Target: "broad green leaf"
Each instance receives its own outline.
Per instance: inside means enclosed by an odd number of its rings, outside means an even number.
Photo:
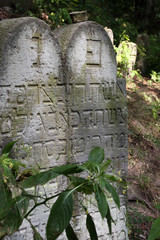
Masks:
[[[100,172],[100,164],[96,162],[92,161],[89,161],[85,162],[85,163],[81,165],[81,169],[82,168],[87,171],[96,173]]]
[[[13,184],[16,185],[16,183],[17,185],[16,180],[11,171],[6,165],[2,164],[1,167],[2,167],[4,176],[8,178],[7,179]]]
[[[49,218],[47,223],[46,232],[47,236],[47,240],[55,240],[67,227],[68,226],[72,216],[73,208],[73,201],[72,194],[75,190],[77,188],[61,193],[55,203],[54,203],[50,212]]]
[[[78,240],[78,239],[71,225],[69,224],[66,229],[66,233],[68,240]]]
[[[18,209],[21,217],[22,219],[27,211],[29,205],[29,201],[31,198],[32,197],[25,195],[27,196],[22,196],[20,195],[12,199],[8,199],[7,204],[5,207],[6,208],[0,208],[0,220],[4,219],[8,213],[8,211],[16,206],[17,206]]]
[[[90,239],[93,240],[98,240],[98,238],[95,226],[94,222],[92,218],[88,213],[87,215],[86,224],[88,231],[90,235]]]
[[[21,182],[20,185],[24,188],[30,188],[34,186],[40,185],[44,185],[46,183],[50,180],[55,178],[61,174],[56,173],[52,170],[48,170],[48,171],[38,173],[34,175],[29,177]]]
[[[95,184],[94,190],[95,192],[95,196],[98,206],[99,211],[102,217],[102,218],[106,217],[108,210],[109,206],[108,208],[108,205],[105,194],[104,193],[101,188],[100,188],[98,184]]]
[[[103,149],[100,147],[96,147],[92,150],[91,151],[89,155],[88,161],[91,161],[96,162],[100,164],[101,164],[104,159],[104,149]]]
[[[112,222],[114,222],[111,216],[110,209],[109,207],[108,210],[106,217],[108,225],[110,235],[111,233],[112,235],[112,224],[111,226]]]
[[[36,229],[33,225],[31,225],[33,230],[33,239],[36,240],[43,240],[43,239]]]
[[[3,179],[1,174],[0,176],[0,217],[0,237],[2,237],[6,235],[11,234],[18,230],[20,226],[22,223],[23,219],[22,214],[23,216],[23,212],[21,202],[20,205],[18,205],[19,203],[13,199],[12,200],[12,196],[11,192],[6,184],[4,184]],[[24,199],[23,200],[24,202]]]
[[[6,208],[7,208],[8,202],[12,200],[12,194],[9,188],[4,182],[4,180],[2,174],[2,170],[0,167],[0,212]]]
[[[113,198],[113,199],[119,209],[120,207],[120,201],[119,196],[116,190],[109,182],[105,181],[105,186],[106,190],[110,193]]]
[[[6,154],[2,154],[0,157],[0,165],[4,163],[3,162],[7,159],[9,154],[8,153]]]
[[[14,145],[19,139],[16,140],[9,143],[4,147],[2,151],[2,156],[4,154],[8,154],[8,156],[11,151]]]
[[[93,185],[92,181],[79,177],[71,176],[69,178],[72,182],[72,183],[74,186],[75,187],[79,186],[81,184],[83,185],[77,189],[78,192],[82,192],[86,194],[91,194],[95,191],[93,189]]]
[[[105,174],[104,177],[109,180],[111,181],[118,182],[119,180],[119,178],[113,175]]]
[[[108,168],[111,163],[111,161],[112,160],[108,159],[102,163],[100,167],[101,172],[103,172]]]
[[[53,168],[53,171],[59,174],[62,174],[66,175],[70,174],[79,173],[83,171],[83,169],[81,168],[82,167],[76,164],[66,164],[68,165],[64,165],[58,166]]]
[[[23,218],[27,211],[29,206],[30,197],[28,196],[26,195],[28,195],[27,192],[23,191],[21,196],[19,196],[16,198],[17,200],[16,204],[19,210],[21,217]],[[22,196],[25,195],[27,196]]]
[[[9,235],[13,233],[19,229],[20,225],[21,225],[23,220],[19,211],[18,207],[16,205],[8,210],[6,215],[4,219],[3,217],[3,220],[0,220],[0,237],[4,236],[9,234]]]
[[[158,238],[159,236],[160,238],[160,217],[158,218],[153,222],[149,235],[148,240],[154,240]]]

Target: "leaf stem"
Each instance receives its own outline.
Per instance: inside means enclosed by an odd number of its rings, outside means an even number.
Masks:
[[[32,211],[37,207],[44,204],[48,201],[60,195],[62,193],[59,193],[55,195],[45,199],[45,200],[39,203],[36,203],[29,211],[29,212],[24,215],[24,218],[27,218]]]

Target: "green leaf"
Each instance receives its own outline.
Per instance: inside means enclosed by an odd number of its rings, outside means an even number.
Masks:
[[[95,193],[95,197],[97,202],[99,211],[102,217],[102,218],[106,217],[108,210],[109,206],[108,208],[108,205],[105,194],[104,193],[101,188],[100,188],[98,184],[95,184],[95,190],[94,188]]]
[[[103,172],[108,168],[111,163],[111,161],[112,160],[108,159],[107,160],[103,162],[100,166],[100,171]]]
[[[23,191],[21,196],[19,196],[16,198],[14,199],[17,199],[16,204],[19,210],[21,217],[22,218],[23,218],[27,211],[29,206],[30,197],[27,196],[28,194],[27,192]],[[25,195],[26,195],[26,196],[22,196]]]
[[[66,164],[68,165],[64,165],[58,166],[53,168],[53,171],[57,173],[66,175],[70,174],[79,173],[83,171],[85,169],[80,168],[82,167],[76,164]]]
[[[0,220],[4,219],[8,213],[8,211],[16,206],[18,209],[21,217],[22,219],[27,211],[29,204],[29,200],[32,198],[26,194],[26,196],[22,196],[20,195],[12,199],[8,199],[7,206],[6,204],[5,208],[0,208]]]
[[[118,182],[119,180],[119,178],[113,175],[111,175],[105,174],[104,177],[109,180],[111,181]]]
[[[18,208],[15,204],[15,206],[7,210],[7,214],[4,216],[6,217],[1,220],[0,221],[0,237],[7,235],[9,235],[13,233],[18,230],[21,224],[22,224],[23,218],[22,218]]]
[[[101,164],[104,159],[104,149],[103,149],[100,147],[96,147],[92,150],[91,151],[89,155],[88,161],[91,161],[96,162],[100,164]]]
[[[81,165],[81,169],[82,167],[83,169],[93,173],[97,172],[96,173],[100,172],[100,164],[96,162],[88,161]]]
[[[106,217],[109,229],[109,233],[112,234],[112,222],[114,222],[111,216],[110,210],[108,207],[108,211]]]
[[[105,187],[108,192],[112,195],[114,201],[119,209],[120,209],[120,201],[119,196],[116,190],[109,182],[105,181]]]
[[[68,240],[78,240],[78,239],[71,225],[69,224],[66,229],[66,233]]]
[[[2,156],[4,154],[8,154],[8,156],[11,151],[14,145],[19,139],[16,140],[11,142],[6,145],[2,151]]]
[[[64,230],[68,226],[72,216],[73,208],[73,203],[72,194],[76,189],[77,188],[72,189],[72,190],[61,193],[55,203],[54,203],[50,212],[49,218],[47,223],[46,232],[47,236],[47,240],[55,240]]]
[[[46,183],[50,180],[55,178],[61,174],[56,173],[52,170],[48,170],[48,171],[41,172],[29,177],[21,182],[20,185],[24,188],[30,188],[34,186],[40,185],[44,185]]]
[[[4,164],[1,165],[1,166],[3,170],[4,173],[3,173],[5,177],[7,177],[10,182],[14,185],[18,184],[16,182],[16,180],[10,169]]]
[[[79,177],[71,176],[69,178],[72,182],[72,183],[74,186],[75,187],[79,186],[81,184],[83,185],[77,189],[78,192],[82,192],[86,194],[91,194],[95,191],[93,189],[93,185],[92,181]]]
[[[88,231],[90,235],[90,239],[93,240],[98,240],[98,238],[95,226],[94,222],[92,218],[88,213],[87,215],[86,224]]]
[[[159,210],[160,210],[160,205],[159,204],[154,207]]]
[[[19,201],[17,204],[17,199],[12,199],[12,195],[10,190],[7,185],[3,182],[3,178],[1,174],[0,172],[0,175],[0,217],[0,237],[2,237],[6,235],[11,234],[18,230],[23,220],[23,212],[24,208],[22,208],[21,202],[19,205]]]
[[[160,238],[160,217],[158,218],[153,222],[149,235],[148,240],[154,240],[158,238],[159,236]]]
[[[8,204],[12,199],[12,194],[9,188],[4,182],[3,177],[1,171],[0,172],[0,218],[1,220],[2,212],[4,212],[5,209],[7,209]]]
[[[2,154],[0,157],[0,165],[3,164],[3,163],[7,158],[9,154],[8,153],[6,154]]]

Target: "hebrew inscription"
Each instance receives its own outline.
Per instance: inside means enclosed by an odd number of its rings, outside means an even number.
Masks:
[[[78,23],[76,28],[74,24],[72,29],[70,25],[64,29],[66,39],[67,28],[68,28],[68,39],[69,44],[65,47],[66,51],[64,54],[67,75],[66,80],[68,92],[69,126],[70,129],[69,136],[72,161],[81,163],[86,161],[88,159],[88,155],[91,149],[96,146],[100,146],[104,148],[106,157],[111,159],[114,172],[121,172],[121,177],[126,176],[127,170],[127,130],[126,123],[127,115],[125,97],[126,99],[125,85],[125,81],[117,79],[116,74],[116,65],[113,47],[106,33],[99,25],[95,26],[95,23],[90,22]],[[94,219],[96,219],[96,226],[98,230],[98,239],[102,239],[127,240],[127,229],[125,225],[125,203],[123,194],[121,192],[121,210],[119,211],[112,202],[111,206],[113,217],[119,224],[121,226],[115,225],[112,236],[109,236],[109,231],[99,217],[95,209],[91,209]],[[77,209],[77,214],[74,221],[83,228],[85,221],[84,217]],[[79,233],[80,239],[86,239],[86,234],[78,231]],[[63,51],[64,51],[63,33],[62,36],[62,43],[59,36],[59,40]]]
[[[105,157],[112,159],[112,166],[115,173],[120,171],[123,178],[127,172],[127,132],[126,121],[127,117],[125,80],[117,79],[116,72],[116,63],[113,47],[103,27],[93,22],[83,22],[76,24],[66,26],[57,30],[58,37],[54,36],[47,24],[37,19],[31,18],[20,18],[0,22],[0,26],[3,30],[0,47],[0,57],[1,68],[0,85],[0,148],[6,143],[19,138],[25,147],[31,146],[30,154],[25,162],[25,154],[20,152],[18,157],[24,161],[28,167],[34,167],[38,165],[41,169],[47,169],[56,165],[65,164],[69,157],[71,163],[75,162],[82,163],[88,159],[88,155],[92,148],[96,146],[101,146],[105,151]],[[125,224],[125,216],[126,212],[125,199],[120,191],[121,205],[120,210],[117,209],[113,201],[109,201],[110,206],[113,219],[118,223],[113,226],[113,233],[111,238],[106,223],[102,222],[96,208],[92,206],[91,211],[96,222],[96,227],[98,231],[98,239],[127,240],[127,230]],[[80,240],[84,240],[88,239],[87,233],[83,231],[86,219],[83,214],[76,210],[74,222],[75,228]],[[41,217],[37,211],[31,218],[37,229],[42,228],[42,235],[45,239],[44,223],[47,222],[48,213],[48,209],[45,208],[40,211]],[[28,235],[31,240],[31,231],[27,224],[23,224],[19,232],[9,238],[12,239],[27,239]],[[48,185],[47,195],[54,191],[58,192],[59,186],[65,184],[63,179],[58,182],[54,181]],[[63,234],[60,239],[67,239]],[[35,225],[41,220],[40,225]]]
[[[28,146],[32,147],[29,161],[27,158],[27,165],[35,166],[38,163],[41,168],[55,166],[58,155],[61,155],[62,164],[64,160],[66,152],[66,141],[65,132],[68,125],[66,112],[65,99],[65,86],[60,77],[59,70],[61,66],[60,50],[57,44],[46,27],[41,21],[34,20],[31,24],[29,18],[27,24],[25,21],[20,36],[18,35],[12,54],[10,54],[10,44],[8,47],[8,55],[5,64],[7,67],[7,75],[4,82],[3,77],[0,80],[0,93],[1,97],[0,110],[0,119],[1,131],[0,135],[2,142],[6,139],[14,139],[21,138],[21,142]]]
[[[87,47],[86,60],[86,64],[89,66],[93,66],[91,67],[95,66],[97,67],[101,65],[101,42],[102,41],[98,40],[87,39]]]
[[[68,49],[67,55],[68,57],[68,69],[71,69],[69,73],[68,86],[70,93],[69,99],[70,109],[70,119],[72,136],[70,136],[71,140],[72,151],[75,161],[81,162],[86,161],[88,155],[91,149],[95,146],[100,146],[105,149],[105,153],[108,158],[114,159],[115,165],[118,166],[119,158],[125,160],[127,156],[127,143],[126,122],[127,112],[126,114],[125,94],[118,85],[116,77],[115,60],[114,54],[111,50],[112,46],[108,46],[110,42],[106,43],[104,40],[104,36],[102,32],[93,30],[92,26],[86,31],[82,38],[80,33],[77,39],[72,40],[71,45]],[[73,55],[76,51],[76,49],[80,49],[80,46],[86,46],[81,49],[81,55]],[[122,172],[125,174],[126,169],[124,168]],[[78,65],[72,64],[74,61]],[[121,170],[118,167],[117,171]]]

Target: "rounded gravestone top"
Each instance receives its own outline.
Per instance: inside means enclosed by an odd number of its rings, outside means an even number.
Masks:
[[[64,84],[60,74],[62,65],[60,48],[47,24],[40,20],[35,18],[19,18],[17,19],[5,20],[0,23],[0,31],[1,35],[0,44],[0,61],[1,65],[0,88],[0,98],[2,99],[0,103],[0,122],[1,126],[0,131],[0,135],[5,145],[7,137],[11,141],[21,137],[21,140],[24,144],[32,146],[32,152],[27,164],[34,165],[37,160],[40,167],[52,166],[56,163],[52,159],[56,159],[59,153],[59,148],[63,145],[64,149],[65,141],[60,140],[65,138],[65,125],[62,119],[65,113],[65,97]]]

